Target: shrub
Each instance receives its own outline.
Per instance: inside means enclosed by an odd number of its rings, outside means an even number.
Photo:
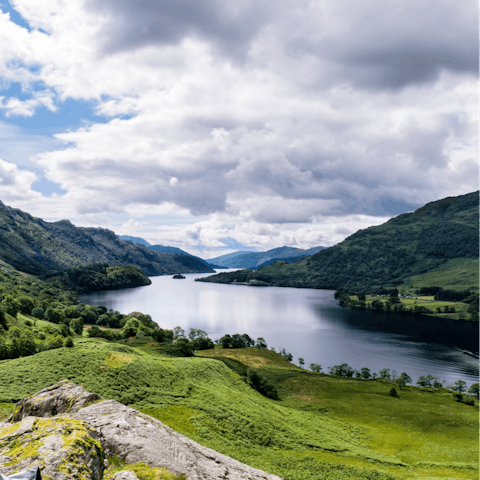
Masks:
[[[33,326],[33,322],[30,320],[25,320],[25,325],[30,327]]]
[[[398,397],[398,394],[395,388],[393,387],[392,387],[389,392],[389,395],[393,397]]]
[[[32,316],[38,319],[43,319],[44,317],[44,312],[43,308],[39,307],[36,307],[32,309],[31,316]]]
[[[455,392],[454,394],[453,392],[453,397],[456,402],[462,402],[463,400],[463,395],[461,393]]]
[[[71,337],[67,337],[62,345],[67,348],[72,348],[74,345],[73,341]]]
[[[463,403],[470,406],[475,406],[475,402],[474,398],[469,396],[469,397],[464,398]]]
[[[271,399],[278,400],[278,393],[276,387],[268,381],[265,377],[261,375],[250,367],[247,371],[247,383],[258,392],[264,396]]]

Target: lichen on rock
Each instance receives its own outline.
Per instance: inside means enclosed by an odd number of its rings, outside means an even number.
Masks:
[[[39,467],[42,472],[42,479],[47,480],[101,480],[103,475],[103,450],[99,440],[100,436],[94,429],[81,420],[74,419],[66,415],[58,415],[53,418],[47,418],[27,417],[15,424],[0,429],[0,472],[7,475],[19,472],[34,467]]]

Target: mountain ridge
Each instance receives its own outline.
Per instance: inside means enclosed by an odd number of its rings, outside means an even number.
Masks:
[[[244,271],[220,274],[201,279],[208,282],[231,283],[259,282],[264,285],[328,289],[349,288],[363,289],[375,286],[390,285],[395,286],[410,281],[410,277],[434,271],[450,261],[470,259],[472,263],[477,261],[479,252],[479,240],[478,235],[479,191],[455,197],[449,197],[429,203],[413,212],[403,214],[391,219],[384,224],[357,231],[342,242],[319,252],[294,265],[276,263],[253,272]],[[478,289],[478,272],[472,272],[473,278],[465,280],[470,288]]]
[[[176,273],[211,273],[213,269],[196,259],[173,253],[161,253],[150,250],[145,246],[123,241],[112,231],[104,228],[84,227],[77,227],[68,220],[62,220],[55,222],[47,222],[19,209],[9,207],[0,201],[0,259],[18,270],[35,275],[41,275],[51,271],[80,267],[99,262],[114,265],[133,265],[143,273],[151,276]]]

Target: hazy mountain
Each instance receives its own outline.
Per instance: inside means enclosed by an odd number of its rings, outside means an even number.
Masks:
[[[256,269],[268,265],[278,260],[288,261],[293,258],[312,255],[325,248],[326,247],[316,247],[306,250],[304,250],[292,247],[283,246],[264,252],[258,252],[240,251],[206,260],[209,264],[213,263],[226,268],[241,268]]]
[[[47,222],[20,210],[9,207],[0,202],[0,259],[21,271],[37,275],[54,270],[63,270],[87,265],[96,262],[103,262],[112,265],[122,265],[131,264],[147,275],[196,272],[214,272],[209,266],[194,257],[172,253],[162,253],[150,250],[146,246],[135,243],[122,241],[114,232],[101,228],[88,228],[76,227],[69,221]]]
[[[175,247],[159,245],[152,245],[141,237],[123,236],[119,236],[119,238],[125,241],[127,240],[139,244],[146,245],[148,249],[156,252],[163,253],[170,253],[187,256],[197,260],[205,265],[206,271],[209,272],[211,268],[218,268],[217,264],[212,264],[208,263],[203,259],[199,257],[193,255],[179,248]],[[186,264],[190,264],[190,260],[182,259],[182,263]]]
[[[335,289],[341,287],[363,288],[373,286],[399,285],[409,283],[412,276],[428,274],[429,283],[441,285],[447,277],[457,276],[459,288],[478,288],[479,222],[479,191],[456,197],[450,197],[428,204],[412,213],[403,214],[381,225],[360,230],[335,246],[324,249],[294,265],[274,263],[255,272],[241,271],[208,277],[205,281],[224,283],[258,281],[268,285]]]
[[[127,241],[131,241],[135,243],[141,244],[147,246],[151,245],[149,242],[144,239],[140,237],[131,236],[125,235],[121,235],[118,237],[122,240]]]

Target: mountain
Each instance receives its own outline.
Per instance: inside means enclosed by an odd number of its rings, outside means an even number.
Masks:
[[[463,289],[469,288],[478,289],[479,221],[479,191],[456,197],[450,197],[430,203],[412,213],[402,214],[381,225],[360,230],[335,246],[324,249],[296,264],[274,263],[255,272],[245,271],[225,273],[203,279],[203,281],[226,283],[254,281],[262,285],[336,289],[341,287],[364,288],[379,286],[410,284],[412,279],[427,278],[433,285],[450,277],[449,282]]]
[[[107,263],[111,265],[133,265],[146,275],[155,275],[192,272],[196,273],[213,272],[213,269],[194,257],[172,253],[162,253],[149,250],[146,246],[135,243],[123,241],[109,229],[76,227],[69,221],[47,222],[20,210],[9,207],[0,202],[0,260],[23,272],[39,275],[56,270],[65,270],[84,266],[97,262]]]
[[[213,263],[222,267],[229,268],[238,268],[257,269],[280,260],[285,261],[289,261],[289,259],[312,255],[325,248],[326,247],[316,247],[306,250],[284,246],[264,252],[258,252],[240,251],[207,260],[209,264]]]
[[[194,257],[193,256],[187,252],[180,249],[176,247],[167,246],[159,245],[150,245],[146,247],[150,250],[151,250],[162,253],[173,253],[190,256]]]
[[[131,236],[125,235],[121,235],[118,237],[122,240],[127,241],[131,241],[135,243],[141,244],[147,246],[151,245],[149,242],[144,239],[140,237]]]

